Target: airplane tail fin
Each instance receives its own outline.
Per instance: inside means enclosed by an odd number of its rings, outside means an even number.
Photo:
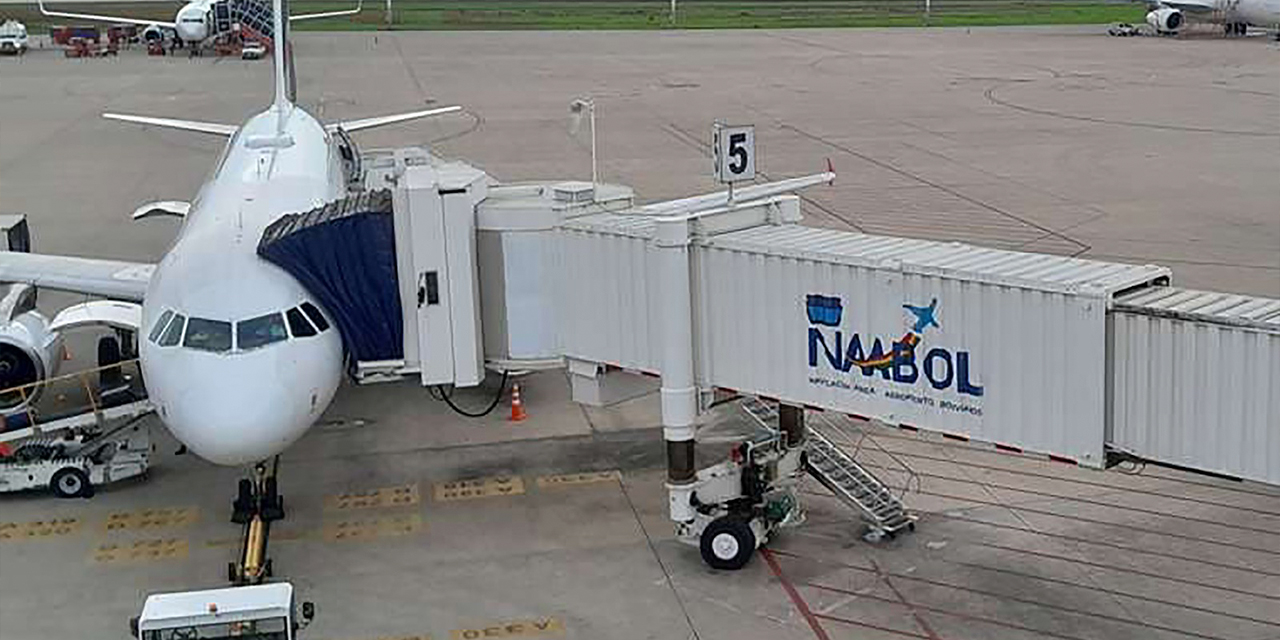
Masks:
[[[353,9],[296,15],[289,14],[289,0],[273,0],[272,25],[273,34],[275,77],[275,103],[282,113],[291,105],[296,102],[296,76],[290,32],[290,25],[296,21],[353,15],[362,12],[363,0],[358,0],[357,6]]]
[[[291,41],[289,35],[288,0],[273,0],[273,38],[274,50],[273,57],[275,85],[275,105],[282,113],[296,101],[296,77],[294,69]]]

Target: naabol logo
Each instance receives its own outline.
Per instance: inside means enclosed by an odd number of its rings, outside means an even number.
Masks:
[[[887,381],[912,385],[926,383],[938,390],[954,389],[959,394],[981,397],[985,391],[972,372],[970,352],[961,350],[953,352],[945,347],[926,345],[925,334],[929,328],[941,328],[936,317],[939,302],[935,297],[927,306],[903,305],[911,320],[910,327],[901,338],[887,342],[878,337],[864,335],[855,330],[846,332],[842,327],[843,305],[840,297],[811,294],[805,299],[808,321],[808,364],[811,369],[830,369],[847,374],[856,369],[864,377],[878,376]]]

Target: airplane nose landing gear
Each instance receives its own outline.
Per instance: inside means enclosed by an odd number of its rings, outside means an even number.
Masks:
[[[237,484],[237,496],[233,503],[232,522],[243,525],[239,562],[228,562],[228,577],[230,582],[237,585],[258,584],[272,576],[272,561],[266,556],[271,522],[284,518],[283,498],[278,493],[277,475],[279,459],[276,455],[269,470],[264,462],[255,466],[252,478],[242,478]]]

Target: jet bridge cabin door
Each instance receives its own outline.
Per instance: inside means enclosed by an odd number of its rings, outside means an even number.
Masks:
[[[406,167],[398,188],[393,191],[394,222],[397,251],[397,268],[404,327],[404,367],[408,370],[419,369],[423,385],[452,384],[465,387],[478,385],[483,377],[483,355],[480,328],[478,277],[476,263],[475,206],[487,196],[488,178],[482,171],[461,163],[442,163],[431,165]]]

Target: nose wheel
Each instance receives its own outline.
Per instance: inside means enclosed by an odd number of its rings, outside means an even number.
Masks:
[[[232,522],[243,525],[243,531],[238,562],[228,562],[228,577],[231,583],[238,585],[259,584],[272,575],[272,561],[266,556],[271,522],[284,518],[283,498],[278,493],[277,475],[279,459],[277,455],[269,467],[263,462],[255,466],[252,478],[241,478],[237,485],[237,495],[233,503]]]
[[[277,477],[278,455],[269,468],[266,463],[256,464],[252,477],[240,479],[237,486],[237,495],[233,503],[232,523],[245,525],[256,516],[267,522],[283,519],[285,515],[283,504],[283,497],[279,495]]]

